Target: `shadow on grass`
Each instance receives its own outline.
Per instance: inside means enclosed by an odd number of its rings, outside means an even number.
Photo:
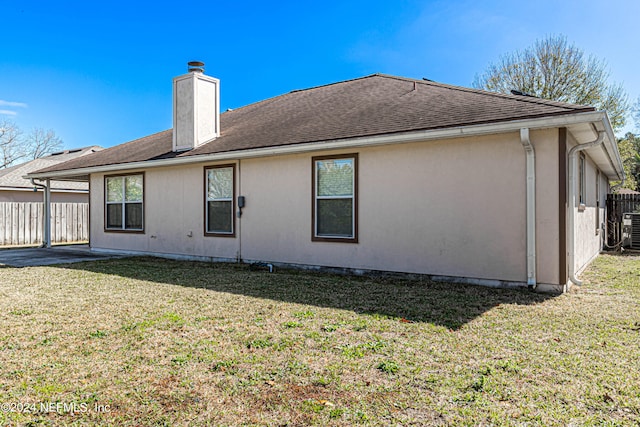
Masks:
[[[427,322],[453,329],[457,329],[487,311],[502,304],[531,305],[541,303],[554,295],[540,294],[525,290],[500,289],[469,285],[445,283],[416,279],[349,276],[281,269],[274,273],[263,271],[252,271],[246,264],[226,264],[176,261],[147,257],[138,257],[124,259],[57,265],[58,268],[80,270],[131,278],[146,281],[190,287],[286,302],[296,303],[347,310],[362,314],[377,315],[403,319],[414,322]]]

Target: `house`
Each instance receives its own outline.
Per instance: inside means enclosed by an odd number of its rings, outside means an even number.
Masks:
[[[42,189],[35,186],[24,176],[29,173],[61,163],[102,150],[100,146],[92,146],[82,148],[60,151],[20,164],[0,170],[0,202],[43,202]],[[88,183],[80,181],[52,181],[51,187],[52,202],[69,203],[88,203]]]
[[[93,146],[56,152],[34,160],[0,170],[0,246],[29,245],[40,244],[45,241],[60,243],[81,242],[86,241],[89,233],[88,226],[89,221],[88,214],[89,191],[87,182],[71,180],[50,181],[48,185],[49,192],[44,192],[44,185],[25,177],[26,174],[100,151],[102,147]],[[43,225],[53,223],[53,227],[46,234]],[[48,202],[44,201],[47,194],[50,198]],[[45,216],[49,217],[48,221],[44,221]]]
[[[174,128],[29,174],[32,178],[76,180],[90,183],[91,248],[96,251],[119,251],[187,259],[262,262],[308,268],[329,268],[358,272],[377,271],[425,274],[440,280],[498,286],[529,286],[544,291],[565,291],[602,248],[605,200],[610,180],[621,180],[624,173],[608,116],[590,107],[549,101],[528,96],[498,94],[433,82],[377,74],[289,93],[219,114],[219,81],[204,74],[201,63],[190,63],[189,73],[173,79]]]

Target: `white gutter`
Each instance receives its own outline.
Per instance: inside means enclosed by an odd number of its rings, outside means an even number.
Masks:
[[[0,186],[0,190],[9,191],[15,191],[32,192],[37,191],[30,187],[16,187],[4,186]],[[89,190],[78,190],[62,189],[58,189],[54,187],[50,190],[55,193],[74,193],[87,194]],[[39,184],[32,184],[35,186],[39,186]]]
[[[508,132],[518,131],[522,128],[533,128],[537,129],[558,127],[590,122],[604,122],[605,112],[587,112],[574,114],[487,124],[441,129],[427,130],[375,136],[324,141],[219,153],[175,157],[170,159],[148,160],[119,164],[115,164],[41,173],[26,174],[26,178],[54,178],[118,171],[219,161],[303,153],[321,150],[342,149],[398,143],[406,143]]]
[[[604,145],[607,146],[615,145],[616,150],[607,150],[608,153],[612,151],[615,155],[615,159],[621,167],[618,177],[620,179],[620,183],[615,186],[610,188],[610,192],[612,193],[616,190],[624,185],[626,180],[626,175],[624,171],[623,164],[619,151],[617,148],[617,140],[614,135],[613,138],[608,138]],[[605,130],[608,135],[613,135],[613,131],[607,115],[606,117],[607,119],[603,121],[605,125]],[[613,161],[610,156],[611,163],[613,163]]]
[[[525,150],[526,162],[526,213],[527,257],[527,285],[534,290],[537,286],[536,271],[536,193],[535,156],[535,151],[531,142],[528,128],[522,128],[520,131],[521,142]]]
[[[50,202],[51,202],[50,179],[45,180],[47,185],[36,183],[33,177],[30,180],[34,186],[43,188],[43,200],[44,207],[43,230],[43,239],[42,246],[47,248],[51,248],[51,207]]]
[[[609,159],[620,180],[624,181],[626,178],[625,173],[623,168],[623,164],[617,145],[617,141],[609,119],[608,115],[604,114],[604,116],[601,122],[602,122],[604,126],[604,130],[609,137],[605,142],[603,146],[608,147],[605,151],[609,154]],[[618,166],[619,164],[619,171],[614,163],[614,159],[611,158],[610,153],[613,153],[615,156],[615,161]]]
[[[582,281],[576,278],[575,274],[575,221],[576,199],[575,178],[576,170],[576,153],[602,144],[606,135],[606,131],[599,131],[597,139],[591,142],[583,144],[579,144],[571,148],[568,155],[569,169],[569,202],[568,211],[569,247],[568,251],[569,275],[570,281],[579,286],[582,285]]]

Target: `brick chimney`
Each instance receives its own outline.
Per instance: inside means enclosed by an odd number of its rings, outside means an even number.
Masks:
[[[220,132],[219,117],[220,112],[219,97],[219,80],[203,74],[204,70],[204,62],[193,61],[188,63],[188,73],[174,78],[173,83],[173,151],[184,151],[193,149],[219,136]]]

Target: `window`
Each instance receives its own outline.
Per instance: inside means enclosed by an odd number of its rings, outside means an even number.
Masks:
[[[142,174],[135,175],[115,176],[105,177],[106,199],[105,206],[105,230],[114,231],[143,231],[143,224],[144,210],[143,208],[144,178]]]
[[[235,165],[218,166],[205,168],[206,193],[205,198],[205,235],[209,235],[229,237],[233,237],[235,232],[234,227],[234,205],[235,173]]]
[[[326,241],[357,242],[357,167],[358,157],[357,154],[313,158],[313,204],[312,208],[313,214],[313,222],[312,241]]]
[[[586,203],[585,195],[586,185],[585,158],[584,153],[579,156],[579,205],[585,205]]]

